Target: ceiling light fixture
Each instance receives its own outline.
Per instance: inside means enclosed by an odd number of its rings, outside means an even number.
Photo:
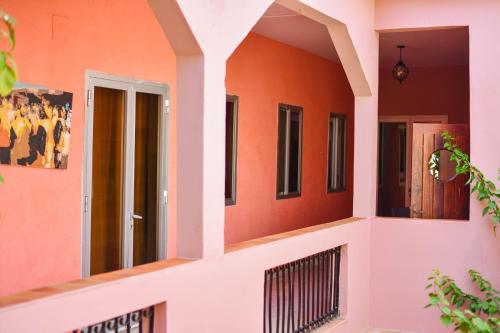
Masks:
[[[400,58],[399,60],[394,67],[392,71],[392,74],[395,79],[399,81],[400,84],[408,77],[409,73],[409,69],[403,61],[402,58],[402,51],[405,47],[405,45],[397,45],[397,49],[398,47],[400,51]]]

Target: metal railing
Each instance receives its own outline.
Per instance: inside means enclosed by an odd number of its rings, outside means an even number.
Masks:
[[[120,332],[133,333],[154,333],[154,306],[150,306],[150,307],[128,313],[108,320],[79,329],[73,331],[73,333],[109,333],[113,332],[116,333]]]
[[[263,329],[264,333],[308,332],[325,324],[339,315],[339,285],[341,250],[341,246],[309,256],[265,271],[264,284],[264,308]]]

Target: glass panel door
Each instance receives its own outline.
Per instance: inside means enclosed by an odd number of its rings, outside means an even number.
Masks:
[[[92,151],[91,224],[91,246],[90,271],[91,275],[119,269],[123,267],[123,210],[124,202],[123,198],[124,162],[124,128],[126,101],[126,91],[100,87],[95,87],[94,94],[94,106]]]
[[[167,86],[124,79],[120,80],[103,74],[96,74],[96,77],[89,77],[86,115],[83,228],[83,276],[93,275],[152,262],[165,256],[167,196],[167,141],[168,117]]]
[[[157,257],[157,234],[159,198],[158,183],[159,151],[160,96],[158,95],[138,92],[136,96],[135,129],[134,185],[133,206],[134,211],[133,234],[133,266],[155,261]]]

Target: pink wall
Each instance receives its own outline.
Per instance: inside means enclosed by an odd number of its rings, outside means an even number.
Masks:
[[[395,329],[421,333],[430,332],[450,332],[440,323],[438,310],[422,308],[427,304],[427,294],[424,289],[427,284],[426,279],[435,268],[439,268],[445,274],[450,275],[457,280],[458,284],[466,290],[475,290],[467,277],[467,269],[472,268],[482,273],[496,285],[500,285],[500,271],[498,267],[500,248],[499,239],[493,236],[489,223],[480,219],[476,208],[476,214],[471,216],[471,222],[435,220],[393,219],[375,218],[372,223],[371,272],[370,301],[371,305],[370,323],[372,327]]]
[[[379,76],[379,115],[389,116],[390,115],[448,115],[448,123],[468,123],[469,119],[469,71],[468,67],[462,66],[448,67],[424,67],[410,68],[411,72],[407,80],[406,79],[402,85],[392,77],[392,68],[381,68]]]
[[[370,221],[366,219],[307,233],[297,233],[293,236],[262,245],[228,253],[214,260],[200,260],[179,266],[143,272],[132,277],[109,281],[106,275],[96,276],[97,284],[72,291],[9,307],[0,308],[0,331],[5,332],[65,332],[154,304],[166,302],[166,329],[158,332],[190,333],[197,332],[228,332],[249,333],[262,332],[264,270],[340,245],[347,245],[341,273],[346,280],[341,290],[342,301],[341,306],[342,320],[325,325],[321,332],[350,333],[361,333],[368,327],[369,305],[370,247]],[[54,312],[59,314],[56,321],[51,317]],[[55,286],[57,290],[65,286]]]
[[[439,267],[445,273],[455,277],[460,285],[467,289],[472,289],[466,273],[469,268],[477,269],[496,286],[500,286],[500,238],[492,235],[490,219],[481,217],[482,206],[473,196],[470,203],[470,222],[387,219],[377,218],[372,225],[371,272],[371,311],[370,322],[372,327],[395,328],[416,332],[450,332],[440,324],[437,311],[421,309],[426,304],[425,280],[433,268]],[[491,179],[496,179],[500,160],[497,146],[491,144],[500,142],[500,134],[498,130],[500,97],[500,68],[489,66],[500,57],[500,45],[491,43],[491,36],[500,34],[500,23],[497,18],[500,8],[500,3],[495,1],[460,1],[446,0],[425,2],[417,0],[378,0],[376,10],[376,28],[382,30],[423,28],[445,26],[469,26],[470,40],[470,110],[471,160]]]
[[[441,327],[436,312],[421,309],[425,303],[425,278],[434,267],[439,267],[462,282],[466,280],[463,272],[472,266],[500,286],[500,240],[492,237],[489,223],[480,217],[481,205],[471,199],[471,222],[377,219],[327,229],[216,257],[212,260],[201,260],[190,265],[161,270],[46,299],[0,310],[0,321],[6,331],[34,331],[34,324],[41,331],[63,331],[150,304],[167,301],[168,330],[174,332],[207,332],[215,330],[230,332],[253,332],[261,330],[263,270],[340,244],[348,244],[347,318],[334,332],[362,332],[367,326],[399,329],[423,333],[448,331]],[[374,212],[375,192],[377,89],[378,80],[376,28],[380,30],[423,27],[468,25],[470,29],[470,55],[471,153],[473,161],[492,178],[496,176],[500,158],[492,143],[500,142],[500,134],[498,130],[500,97],[499,69],[491,66],[500,56],[500,44],[491,43],[491,36],[500,33],[500,23],[497,19],[500,3],[487,0],[398,1],[392,0],[335,2],[318,0],[303,0],[305,4],[343,21],[347,24],[356,55],[344,66],[349,74],[352,63],[360,64],[375,95],[355,98],[356,120],[354,199],[355,212]],[[46,222],[60,221],[53,229],[25,222],[38,216],[34,212],[21,211],[16,213],[6,210],[22,198],[12,190],[6,200],[2,197],[1,254],[28,246],[27,255],[16,259],[32,261],[22,267],[10,256],[1,263],[1,277],[8,276],[10,284],[15,278],[25,280],[23,274],[37,277],[28,267],[35,264],[34,269],[48,274],[55,262],[73,261],[74,257],[61,254],[79,253],[79,238],[72,231],[78,235],[80,223],[76,223],[68,233],[59,219],[60,212],[55,210]],[[197,1],[178,0],[195,35],[211,53],[209,60],[216,64],[221,61],[248,31],[265,9],[261,2],[211,0]],[[218,228],[222,221],[211,219],[224,210],[222,201],[223,135],[216,135],[223,127],[223,92],[223,78],[210,71],[206,73],[204,85],[203,115],[207,115],[201,123],[215,139],[204,136],[195,148],[205,147],[202,152],[216,151],[216,158],[203,159],[203,197],[209,203],[202,208],[202,227],[208,227],[208,246],[221,248]],[[44,179],[40,186],[33,185],[46,170],[23,172],[12,168],[1,168],[3,174],[22,183],[15,187],[39,191],[30,206],[46,208],[40,201],[48,196],[43,190],[50,183]],[[58,79],[43,73],[43,62],[29,79],[60,88],[70,84],[79,92],[79,105],[83,105],[82,68],[76,78],[64,76],[72,67],[59,70]],[[55,199],[79,200],[81,169],[69,169],[76,175],[57,185],[77,189]],[[37,234],[54,233],[53,240],[60,242],[62,234],[69,244],[35,244],[40,238],[27,236]],[[124,67],[119,70],[139,76],[146,67],[146,76],[163,76],[145,64],[139,67]],[[80,59],[84,54],[79,45],[85,37],[72,43],[72,59]],[[19,21],[24,16],[34,17],[32,22],[43,16],[44,11],[26,12],[19,8]],[[115,68],[116,60],[101,59],[96,69]],[[51,260],[41,261],[39,253],[49,247],[53,248]],[[73,4],[71,13],[85,14],[85,5]],[[83,121],[80,114],[80,139],[73,138],[71,149],[81,146],[81,128]],[[79,220],[79,209],[72,208],[65,216]],[[53,313],[63,311],[58,321],[46,319]],[[84,61],[91,60],[97,48],[86,48],[90,53]],[[36,62],[38,58],[24,54],[25,62]],[[44,29],[27,29],[25,34],[31,34]],[[2,191],[16,186],[10,183],[2,186]],[[7,229],[3,221],[16,220]],[[94,29],[80,22],[79,29]],[[221,313],[233,320],[221,320]],[[43,22],[29,23],[44,27]],[[40,52],[51,52],[40,46]],[[47,6],[33,2],[32,6]],[[78,276],[74,268],[71,276]],[[193,312],[199,316],[193,321]],[[220,205],[212,208],[208,204]]]
[[[42,286],[80,277],[81,253],[81,208],[85,70],[90,69],[119,75],[164,82],[170,86],[172,99],[175,109],[175,56],[146,0],[122,1],[70,1],[66,0],[46,1],[21,1],[10,0],[2,2],[2,8],[14,16],[17,21],[17,44],[15,54],[21,81],[67,91],[73,93],[73,112],[68,170],[48,170],[17,167],[0,166],[0,172],[5,178],[5,183],[0,186],[0,252],[2,256],[0,263],[0,296],[20,290]],[[175,189],[175,149],[173,143],[170,148],[170,187]],[[172,222],[175,218],[175,195],[172,195],[169,216]],[[175,126],[171,126],[170,137],[172,143],[175,138]],[[62,25],[53,26],[52,21],[55,16]],[[171,124],[175,124],[175,110],[171,115]]]
[[[226,83],[227,93],[239,96],[236,205],[226,207],[225,230],[225,243],[232,243],[352,216],[352,179],[354,124],[354,96],[341,66],[320,57],[251,32],[227,61]],[[303,106],[302,177],[302,193],[300,198],[276,199],[277,114],[278,103]],[[346,114],[348,118],[347,191],[327,194],[327,169],[328,125],[330,112]]]

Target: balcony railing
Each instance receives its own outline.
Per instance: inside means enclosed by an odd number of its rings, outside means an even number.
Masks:
[[[73,331],[73,333],[122,333],[154,333],[154,306],[150,306],[150,307],[131,312],[108,320],[79,329]]]
[[[265,271],[264,284],[264,314],[263,323],[264,333],[306,332],[321,326],[339,316],[339,286],[341,246],[338,247],[309,256]]]

